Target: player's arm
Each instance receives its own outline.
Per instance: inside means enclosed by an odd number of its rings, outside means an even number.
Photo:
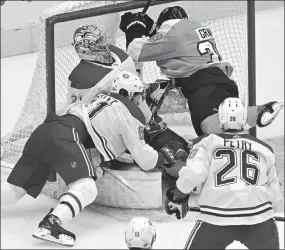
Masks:
[[[129,45],[127,49],[128,52],[134,60],[139,62],[154,61],[162,60],[170,58],[173,58],[177,56],[179,52],[179,44],[177,40],[177,36],[175,30],[172,29],[172,23],[167,23],[162,25],[161,27],[155,35],[151,37],[143,37],[134,39]]]
[[[173,21],[167,22],[161,26],[155,35],[149,38],[149,34],[151,29],[153,25],[151,18],[146,15],[140,15],[140,13],[125,13],[121,18],[120,29],[125,32],[127,43],[127,50],[130,55],[134,60],[139,62],[148,61],[153,61],[176,57],[179,46],[177,46],[178,37],[173,27],[177,21]]]
[[[209,136],[203,139],[196,144],[191,150],[187,160],[186,165],[179,172],[179,177],[174,187],[167,190],[166,194],[165,211],[170,215],[175,213],[178,220],[185,217],[188,211],[188,203],[189,195],[194,188],[204,183],[208,176],[210,167],[210,163],[209,150],[210,152],[209,143]]]
[[[126,147],[129,151],[134,159],[134,161],[138,164],[141,169],[145,171],[150,170],[156,167],[164,164],[166,159],[170,164],[174,164],[174,159],[170,160],[171,154],[167,155],[168,153],[164,151],[158,152],[146,143],[144,139],[144,125],[136,119],[129,115],[129,119],[121,119],[121,133]],[[125,115],[124,114],[123,108],[121,115]]]
[[[267,184],[271,193],[273,197],[273,208],[275,212],[284,212],[284,202],[282,194],[280,188],[280,182],[277,173],[275,161],[275,156],[274,158],[274,162],[269,169],[267,175],[268,173],[268,180]]]
[[[207,136],[209,137],[205,137],[196,144],[194,145],[189,154],[186,164],[179,172],[179,177],[176,183],[176,193],[175,191],[176,196],[186,195],[192,192],[194,188],[199,186],[203,184],[207,178],[209,173],[210,165],[210,158],[209,151],[210,153],[209,142],[212,136]]]

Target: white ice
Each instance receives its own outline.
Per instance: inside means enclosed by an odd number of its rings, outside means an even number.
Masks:
[[[263,103],[272,100],[284,101],[284,8],[279,8],[271,10],[258,12],[256,17],[257,87],[257,103]],[[18,203],[11,207],[1,207],[1,248],[5,249],[10,248],[27,248],[31,249],[50,248],[59,248],[59,246],[36,240],[30,236],[36,229],[38,224],[51,207],[55,206],[57,201],[49,198],[41,194],[37,200],[27,197]],[[1,59],[1,136],[11,132],[23,105],[28,91],[32,76],[36,64],[37,54],[36,53]],[[124,241],[124,230],[126,223],[98,213],[90,209],[86,209],[65,227],[75,233],[77,237],[76,248],[80,248],[87,249],[91,248],[110,249],[114,248],[121,249],[126,247]],[[157,233],[157,240],[154,247],[160,249],[178,249],[183,247],[188,236],[195,222],[191,222],[170,220],[169,222],[155,222]],[[284,113],[281,113],[270,127],[258,130],[258,137],[263,138],[267,138],[284,135]],[[281,249],[284,249],[284,223],[278,223],[279,229]],[[180,126],[179,131],[183,134],[187,133],[188,128]],[[236,242],[227,248],[243,248]]]

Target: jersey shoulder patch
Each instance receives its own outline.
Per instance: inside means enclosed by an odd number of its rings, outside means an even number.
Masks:
[[[194,148],[196,149],[192,149],[189,154],[188,157],[188,159],[194,158],[198,151],[198,148]]]
[[[162,38],[162,34],[160,33],[156,33],[156,34],[149,38],[148,41],[149,42],[154,42]]]

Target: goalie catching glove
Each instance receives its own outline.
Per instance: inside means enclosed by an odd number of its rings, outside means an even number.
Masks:
[[[167,190],[166,195],[167,198],[165,202],[165,209],[166,213],[170,215],[175,214],[177,219],[179,220],[185,218],[189,209],[188,200],[189,202],[189,193],[188,195],[184,194],[177,189],[176,186]]]

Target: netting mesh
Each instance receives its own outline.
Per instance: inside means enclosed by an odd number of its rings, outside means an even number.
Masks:
[[[210,28],[217,42],[217,47],[224,60],[230,62],[234,67],[233,78],[237,81],[241,97],[247,105],[247,30],[246,1],[179,1],[179,2],[163,4],[150,7],[148,14],[155,20],[163,9],[168,6],[180,5],[185,9],[191,19],[193,19]],[[22,152],[23,147],[27,139],[35,128],[44,121],[47,111],[47,82],[46,78],[47,68],[54,65],[47,65],[46,60],[47,37],[45,20],[58,14],[65,13],[72,13],[75,11],[89,9],[102,6],[109,6],[111,13],[115,5],[122,4],[123,1],[70,1],[63,3],[45,11],[41,17],[40,41],[38,59],[29,92],[19,118],[12,132],[6,136],[1,141],[1,165],[12,168],[19,158]],[[114,44],[125,50],[125,42],[124,35],[118,28],[121,16],[124,12],[116,12],[105,15],[102,15],[59,23],[55,24],[55,33],[54,38],[55,48],[55,77],[56,105],[57,109],[67,101],[68,77],[72,70],[78,63],[79,59],[71,45],[73,32],[79,25],[88,24],[94,24],[106,32],[110,43]],[[175,92],[170,92],[171,106],[164,110],[164,118],[166,122],[184,123],[190,121],[190,115],[185,100],[180,98]],[[154,62],[143,63],[142,77],[145,82],[150,83],[161,77],[159,69]],[[133,13],[142,9],[134,9]]]

